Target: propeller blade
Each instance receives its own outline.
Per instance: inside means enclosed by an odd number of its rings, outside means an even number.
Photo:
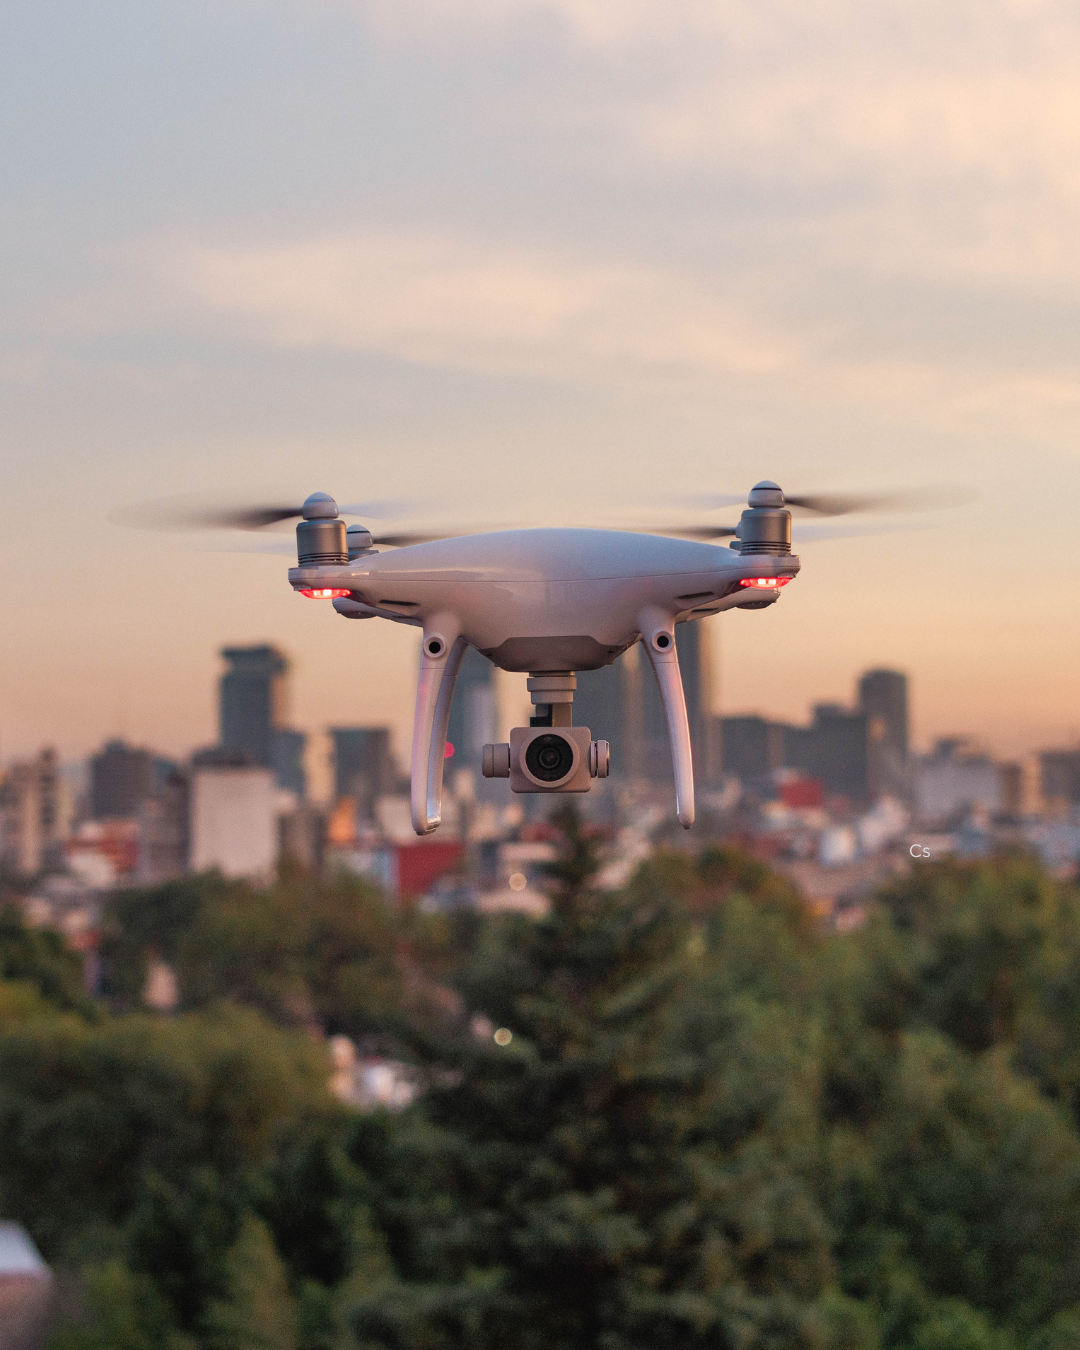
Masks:
[[[668,528],[648,527],[641,532],[673,537],[680,537],[704,540],[709,540],[734,537],[736,533],[735,527],[716,526],[698,526],[689,525]]]
[[[927,529],[929,525],[905,524],[899,523],[876,525],[829,525],[795,521],[792,527],[793,543],[810,543],[823,540],[863,537]],[[684,526],[671,528],[649,528],[643,532],[667,536],[706,540],[735,537],[736,531],[734,527],[712,527]]]
[[[472,531],[442,531],[438,532],[408,532],[378,535],[373,537],[373,544],[393,547],[405,547],[415,544],[434,542],[443,539],[460,537]]]
[[[295,561],[296,547],[295,542],[289,537],[267,538],[229,547],[214,547],[198,550],[220,553],[270,554],[282,556],[292,556]],[[442,539],[461,536],[451,533],[426,533],[413,532],[381,535],[373,537],[372,544],[397,548],[415,544],[433,542]]]
[[[298,519],[302,516],[302,504],[235,504],[204,494],[199,496],[160,499],[120,508],[110,514],[109,519],[115,524],[166,531],[213,530],[238,530],[255,531],[289,520]],[[339,515],[388,519],[413,514],[423,499],[407,499],[401,498],[352,503],[339,507]]]
[[[784,494],[787,507],[824,516],[848,515],[857,512],[895,513],[939,509],[963,505],[977,499],[977,490],[959,484],[930,485],[876,492],[833,492],[802,494]],[[691,497],[678,499],[679,504],[693,508],[709,510],[747,504],[747,494],[701,494]]]
[[[189,517],[194,528],[203,527],[207,528],[257,530],[276,523],[301,517],[301,508],[285,506],[266,506],[262,507],[228,508],[209,511]]]
[[[300,507],[270,504],[254,506],[228,504],[201,494],[197,497],[158,499],[121,507],[109,513],[110,522],[123,526],[164,531],[186,531],[204,529],[258,529],[300,515]]]
[[[975,499],[978,494],[973,489],[959,485],[939,485],[870,493],[828,493],[784,496],[786,505],[826,516],[846,515],[856,512],[895,513],[941,509],[963,505]]]

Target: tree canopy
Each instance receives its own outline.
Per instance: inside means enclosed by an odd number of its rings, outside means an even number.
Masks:
[[[395,908],[362,884],[291,874],[263,891],[210,877],[119,895],[108,917],[105,1000],[87,1001],[71,954],[8,910],[0,926],[0,1210],[26,1224],[74,1293],[51,1350],[540,1350],[713,1350],[1080,1350],[1080,896],[1025,857],[920,864],[879,893],[863,928],[841,936],[820,925],[787,882],[735,849],[654,855],[621,891],[596,888],[602,843],[571,810],[555,820],[562,842],[548,877],[550,914],[437,918]],[[330,1096],[325,1034],[343,1030],[414,1065],[424,1091],[400,1113],[350,1111]],[[182,1004],[173,1016],[152,1015],[139,1004],[150,960],[176,969]]]

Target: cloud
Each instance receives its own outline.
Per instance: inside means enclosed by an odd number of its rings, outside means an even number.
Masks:
[[[1059,0],[825,0],[813,6],[794,0],[324,0],[362,17],[391,48],[398,40],[439,47],[456,34],[466,64],[487,41],[501,44],[498,56],[484,55],[472,83],[484,98],[483,61],[513,62],[536,48],[538,23],[549,37],[540,65],[547,76],[520,95],[552,161],[594,168],[606,182],[711,183],[726,228],[741,211],[758,252],[800,249],[813,269],[1037,287],[1080,283],[1076,244],[1080,220],[1080,12]],[[491,99],[514,98],[496,82]]]
[[[790,302],[799,265],[772,282],[772,294],[752,276],[589,260],[578,255],[498,247],[452,233],[366,230],[276,245],[160,240],[153,250],[160,303],[206,334],[285,349],[377,354],[427,366],[469,371],[493,377],[518,375],[628,393],[730,400],[751,408],[783,404],[799,418],[843,408],[880,416],[916,432],[995,432],[1006,427],[1055,440],[1080,412],[1080,364],[1071,349],[1007,342],[1003,351],[988,341],[978,318],[953,320],[953,330],[942,340],[933,328],[887,337],[888,324],[866,325],[875,296],[849,298],[847,311],[823,294],[800,311]]]
[[[482,371],[581,378],[634,378],[645,372],[667,381],[720,374],[750,377],[779,369],[796,357],[793,341],[755,323],[735,305],[702,289],[700,280],[655,267],[606,265],[521,250],[492,248],[458,237],[425,232],[363,231],[286,245],[245,247],[180,244],[161,252],[161,268],[178,299],[217,316],[245,335],[282,347],[333,348],[382,353],[416,362]]]
[[[189,329],[284,348],[375,353],[434,367],[558,378],[580,384],[698,391],[818,409],[825,404],[951,428],[1042,419],[1057,431],[1076,415],[1080,367],[1072,337],[1080,294],[1080,13],[1050,0],[768,0],[667,3],[643,0],[312,0],[303,21],[321,4],[364,23],[393,96],[378,110],[404,132],[380,189],[324,212],[339,223],[325,234],[273,216],[196,237],[160,239],[150,247],[153,281],[129,277],[103,300],[60,299],[89,324],[123,328],[125,303],[145,327],[170,327],[185,312]]]
[[[969,66],[997,58],[1012,64],[1044,51],[1060,52],[1063,39],[1075,38],[1078,22],[1075,8],[1061,0],[822,0],[810,7],[801,0],[308,0],[305,10],[320,7],[352,15],[390,37],[438,41],[454,30],[475,39],[500,36],[545,22],[587,51],[610,54],[620,61],[628,49],[641,48],[655,56],[659,49],[722,48],[741,57],[764,57],[787,51],[815,64],[821,57],[842,63],[853,51],[877,49],[894,60],[916,59],[942,65],[957,50]]]

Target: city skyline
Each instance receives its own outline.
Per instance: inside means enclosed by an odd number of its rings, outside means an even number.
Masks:
[[[932,756],[944,740],[962,743],[1006,761],[1043,753],[1080,753],[1080,737],[1028,745],[1010,751],[993,739],[955,726],[926,736],[917,733],[911,713],[912,684],[907,673],[870,666],[855,670],[842,687],[828,689],[802,707],[778,713],[758,705],[742,707],[715,706],[715,669],[696,672],[696,662],[714,660],[714,653],[697,649],[703,625],[694,623],[694,641],[687,640],[684,624],[677,630],[688,686],[688,700],[699,710],[694,721],[695,774],[703,773],[706,759],[714,767],[721,758],[719,724],[724,719],[749,719],[794,729],[812,727],[822,710],[856,714],[864,707],[862,690],[868,678],[884,676],[901,682],[908,724],[907,742],[912,758]],[[108,733],[79,753],[44,741],[33,743],[28,751],[0,755],[0,771],[45,749],[57,750],[60,764],[90,771],[92,760],[115,747],[141,755],[169,754],[182,761],[216,756],[222,738],[215,744],[214,729],[221,731],[222,706],[238,654],[261,656],[268,644],[254,644],[237,652],[237,643],[221,650],[211,678],[212,727],[207,735],[188,742],[169,742],[161,737]],[[646,734],[630,763],[622,763],[626,733],[635,724],[635,714],[621,706],[627,695],[625,680],[652,679],[647,669],[626,675],[623,657],[605,673],[605,682],[575,700],[575,724],[591,724],[597,736],[612,729],[602,723],[614,717],[620,722],[612,743],[619,777],[641,772],[651,779],[666,780],[671,767],[666,757],[660,772],[640,769],[643,752],[663,749],[665,757],[670,753],[657,719],[655,690],[645,687],[645,704],[636,716],[643,717]],[[305,742],[301,758],[313,797],[328,801],[335,795],[335,737],[355,734],[387,736],[386,751],[397,772],[408,775],[412,722],[379,720],[365,709],[355,709],[344,726],[326,723],[304,724],[282,734]],[[532,711],[523,677],[489,667],[496,698],[481,713],[486,733],[504,737],[512,726],[527,721]],[[461,685],[453,706],[451,731],[471,727],[477,716],[469,697],[486,661],[476,652],[472,678]],[[296,666],[288,651],[270,643],[274,660],[284,661],[289,671],[288,706],[293,706]],[[455,768],[471,767],[479,772],[478,744],[473,759],[462,757],[460,740],[455,746]],[[712,710],[697,704],[693,688],[703,675],[702,695],[714,694]],[[166,766],[172,761],[160,758],[153,762]]]

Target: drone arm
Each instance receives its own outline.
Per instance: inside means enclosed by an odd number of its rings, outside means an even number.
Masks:
[[[411,764],[411,811],[413,828],[418,835],[430,834],[440,824],[445,742],[455,684],[467,644],[457,633],[458,624],[450,615],[439,615],[425,628],[416,703]]]
[[[642,644],[649,658],[658,686],[665,713],[672,754],[676,793],[677,816],[684,828],[690,828],[695,818],[695,807],[692,753],[687,710],[675,642],[672,616],[654,607],[648,607],[639,617]]]

